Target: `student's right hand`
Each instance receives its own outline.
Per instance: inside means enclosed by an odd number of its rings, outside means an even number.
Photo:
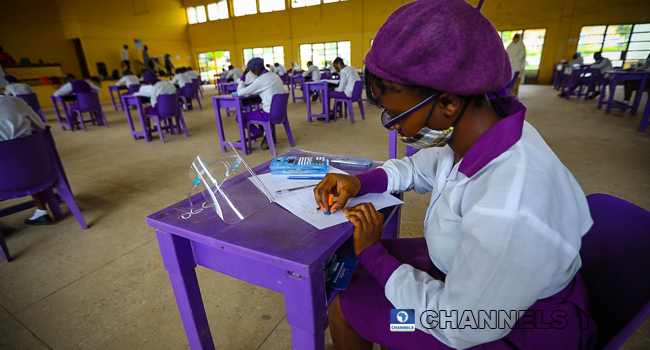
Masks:
[[[315,187],[314,192],[315,198],[317,203],[323,212],[330,210],[330,213],[333,213],[346,207],[346,205],[349,198],[354,197],[359,191],[361,187],[361,183],[358,177],[352,175],[336,174],[331,173],[326,175],[324,179]],[[329,194],[333,194],[338,199],[331,208],[328,208],[328,204]]]

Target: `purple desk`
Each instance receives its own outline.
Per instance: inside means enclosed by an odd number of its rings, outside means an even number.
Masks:
[[[120,92],[123,89],[128,91],[128,87],[120,87],[113,85],[109,85],[108,88],[112,103],[115,110],[118,110],[118,108],[124,109],[124,105],[122,103],[122,96]],[[116,104],[113,92],[117,93],[118,102],[121,104],[119,106]]]
[[[289,78],[291,91],[292,95],[292,100],[294,104],[298,98],[298,100],[301,100],[307,102],[308,98],[303,89],[302,94],[302,96],[300,96],[296,97],[296,88],[299,84],[300,85],[304,88],[305,79],[302,75],[298,75],[290,76]]]
[[[329,113],[329,105],[328,82],[308,82],[303,84],[303,96],[307,96],[306,100],[307,108],[307,113],[308,121],[311,122],[313,118],[323,117],[328,124],[330,118]],[[321,113],[312,113],[311,99],[310,97],[312,92],[317,91],[322,101]],[[336,121],[336,118],[333,119]]]
[[[143,137],[147,143],[152,140],[151,129],[147,120],[144,109],[144,104],[149,102],[150,98],[145,96],[131,95],[122,95],[121,99],[131,131],[132,136],[133,140],[137,140],[139,137]],[[137,106],[137,109],[140,121],[142,131],[136,131],[132,118],[130,106]]]
[[[62,129],[64,131],[68,128],[72,131],[74,131],[75,124],[78,127],[77,123],[76,123],[71,119],[70,114],[68,107],[69,104],[74,104],[76,100],[76,95],[58,96],[51,95],[50,98],[55,111],[55,113]],[[58,105],[61,105],[62,110],[63,108],[64,117],[62,117]]]
[[[239,141],[231,143],[241,149],[245,155],[249,154],[250,152],[247,147],[246,136],[244,130],[246,126],[242,122],[242,113],[245,107],[243,101],[248,99],[259,98],[259,95],[235,96],[224,95],[222,96],[213,96],[213,105],[215,113],[216,123],[218,128],[220,144],[222,152],[226,152],[226,141],[222,121],[221,108],[225,108],[228,113],[228,109],[233,108],[236,112],[236,120],[239,126]]]
[[[609,99],[607,103],[607,107],[605,113],[610,113],[612,108],[623,109],[631,109],[631,114],[636,114],[650,73],[642,72],[611,71],[606,73],[602,83],[601,93],[598,105],[598,109],[601,109],[604,99],[604,95],[606,86],[609,86]],[[616,87],[619,81],[640,81],[640,85],[635,97],[635,100],[629,105],[618,105],[613,103]]]
[[[572,95],[577,95],[578,98],[584,95],[586,99],[593,83],[594,76],[596,71],[595,69],[587,68],[573,68],[567,67],[565,70],[565,74],[570,74],[567,85],[562,87],[562,92],[566,94],[566,99],[569,100]],[[578,93],[573,93],[571,88],[574,82],[578,81],[578,79],[584,79],[583,82],[586,81],[586,83],[584,83],[578,87]],[[587,88],[585,92],[582,91],[585,86]]]
[[[224,95],[230,94],[237,91],[238,84],[236,83],[224,83],[222,86],[222,90]]]
[[[273,203],[235,225],[224,224],[211,207],[196,214],[189,214],[191,220],[184,219],[191,207],[186,199],[147,217],[147,224],[155,229],[164,265],[169,274],[181,317],[191,349],[215,349],[207,319],[195,270],[198,265],[283,294],[285,298],[287,321],[291,326],[293,348],[304,350],[325,349],[324,332],[328,325],[327,307],[337,294],[334,290],[326,290],[323,269],[323,263],[353,235],[353,225],[347,222],[321,231]],[[399,230],[399,206],[382,209],[385,219],[384,237],[396,237]],[[335,156],[292,150],[284,155],[326,156],[330,159]],[[269,161],[253,169],[259,174],[268,172]],[[196,207],[204,202],[202,195],[197,193],[192,199]],[[352,175],[358,172],[345,168]]]

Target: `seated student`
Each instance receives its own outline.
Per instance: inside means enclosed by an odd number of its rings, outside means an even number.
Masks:
[[[200,77],[199,73],[192,69],[194,68],[191,67],[186,67],[186,70],[184,74],[185,74],[191,78],[192,80],[195,79],[200,79]]]
[[[641,82],[637,80],[638,81],[625,81],[624,90],[624,100],[622,101],[618,100],[614,100],[615,103],[623,105],[629,105],[631,98],[633,92],[638,90]],[[650,72],[650,53],[645,61],[640,62],[636,64],[628,70],[630,71],[645,72]]]
[[[312,61],[307,61],[308,70],[302,73],[302,76],[305,77],[305,81],[307,82],[311,81],[312,82],[318,82],[322,79],[320,79],[321,75],[319,68],[315,65],[314,65]],[[311,97],[312,101],[316,101],[318,98],[318,92],[314,90]]]
[[[584,62],[584,60],[580,53],[576,52],[573,56],[571,61],[566,64],[569,66],[582,66]]]
[[[173,78],[170,82],[171,84],[176,85],[178,89],[182,89],[187,83],[192,83],[191,77],[184,73],[186,72],[186,71],[184,67],[180,67],[175,70],[175,74]]]
[[[229,65],[228,69],[229,69],[225,77],[229,83],[231,82],[235,82],[239,81],[239,80],[243,74],[241,69],[240,68],[236,68],[232,65]]]
[[[608,71],[612,70],[612,66],[611,61],[607,58],[603,57],[601,52],[595,52],[593,56],[595,60],[594,64],[589,65],[589,68],[595,69],[596,79],[602,79],[601,74]],[[586,82],[585,77],[579,77],[570,88],[570,91],[573,92],[577,88]],[[599,91],[595,91],[588,99],[593,99],[601,93]],[[557,96],[566,97],[566,93],[562,93]]]
[[[168,95],[177,93],[176,87],[168,81],[159,80],[154,72],[146,71],[143,76],[143,80],[149,85],[142,86],[139,91],[134,94],[140,96],[145,96],[150,98],[151,107],[147,107],[145,110],[146,113],[153,114],[157,114],[157,97],[160,95]]]
[[[334,60],[333,65],[334,69],[339,73],[340,79],[336,88],[328,93],[330,99],[340,98],[351,97],[353,92],[355,83],[361,79],[357,71],[357,69],[350,65],[348,66],[345,65],[342,58],[338,57]],[[331,104],[333,110],[329,112],[333,116],[335,107]]]
[[[270,64],[266,64],[266,67],[268,71],[272,73],[276,73],[276,71],[275,66]]]
[[[249,86],[250,85],[254,82],[257,77],[251,70],[249,70],[247,65],[244,65],[242,68],[243,72],[244,71],[243,75],[245,78],[245,86]]]
[[[276,74],[269,74],[270,72],[264,68],[264,61],[260,58],[253,58],[248,63],[245,74],[252,73],[258,77],[250,85],[246,86],[245,81],[245,76],[241,76],[237,89],[237,94],[240,96],[251,95],[255,94],[259,95],[262,101],[262,110],[257,110],[246,113],[246,120],[257,120],[268,121],[271,105],[274,94],[285,94],[284,85],[280,77]],[[262,131],[254,125],[251,129],[251,138],[256,138],[262,135]],[[261,149],[268,149],[266,137],[262,140]]]
[[[59,97],[71,94],[73,93],[72,81],[73,81],[77,80],[75,76],[72,74],[67,74],[66,77],[66,84],[62,85],[59,89],[54,92],[53,95]],[[93,91],[97,92],[101,92],[102,90],[101,88],[87,80],[85,80]]]
[[[135,75],[131,72],[127,70],[126,70],[121,73],[123,74],[121,78],[115,84],[115,86],[121,87],[125,87],[127,88],[132,85],[140,85],[140,79]]]
[[[27,135],[29,135],[34,131],[40,131],[46,129],[41,119],[27,103],[18,97],[10,96],[0,96],[0,142],[13,139]],[[45,197],[43,193],[37,193],[32,196],[37,208],[33,216],[23,222],[28,225],[43,225],[52,222],[52,218],[48,214]]]
[[[400,349],[505,349],[591,349],[596,343],[596,325],[581,310],[589,310],[589,297],[579,274],[581,240],[593,224],[585,195],[577,181],[531,124],[525,121],[526,107],[511,96],[489,100],[486,95],[506,85],[513,77],[509,60],[497,30],[481,12],[463,0],[429,0],[410,2],[394,11],[379,30],[366,57],[367,70],[364,74],[369,100],[382,109],[381,122],[386,129],[396,129],[400,141],[423,150],[410,157],[388,160],[382,167],[355,176],[329,173],[313,190],[320,210],[342,211],[354,226],[353,246],[360,262],[346,290],[340,292],[329,308],[330,332],[336,349],[372,349],[372,343]],[[425,219],[423,238],[382,239],[383,215],[368,202],[346,209],[348,198],[368,193],[400,193],[409,190],[432,195]],[[390,332],[388,320],[392,309],[414,309],[414,332]],[[553,315],[562,315],[557,326],[549,326]],[[339,197],[330,210],[328,205],[329,194]],[[465,45],[449,45],[460,41]]]
[[[27,84],[19,83],[16,77],[11,75],[7,75],[3,77],[8,84],[5,88],[5,94],[11,96],[35,93],[31,87]]]
[[[282,76],[287,74],[287,70],[285,66],[278,63],[275,63],[274,65],[276,69],[276,73],[280,76]]]

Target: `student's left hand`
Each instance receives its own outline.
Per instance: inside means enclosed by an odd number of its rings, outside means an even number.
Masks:
[[[375,243],[380,241],[383,230],[383,214],[377,211],[371,203],[363,203],[353,207],[348,207],[343,210],[346,217],[354,226],[354,230],[353,241],[355,252],[358,256],[361,252]]]

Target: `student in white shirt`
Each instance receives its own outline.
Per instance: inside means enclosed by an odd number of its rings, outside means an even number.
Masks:
[[[624,100],[622,101],[618,100],[614,100],[615,103],[623,105],[629,105],[631,98],[633,92],[638,90],[641,82],[637,80],[638,81],[625,81],[624,90]],[[647,58],[643,62],[639,62],[629,69],[629,71],[644,72],[650,72],[650,53]]]
[[[308,70],[302,73],[302,76],[305,77],[305,82],[319,82],[320,80],[321,74],[319,68],[315,65],[314,65],[312,61],[307,61]],[[312,101],[316,101],[318,98],[318,92],[314,91],[311,96]],[[324,118],[319,118],[319,120],[324,120]]]
[[[287,70],[285,66],[278,63],[275,63],[276,73],[280,76],[286,75],[287,74]]]
[[[15,76],[7,75],[3,77],[8,84],[5,88],[5,94],[11,96],[21,95],[35,93],[31,87],[27,84],[19,83]]]
[[[581,53],[576,52],[573,56],[571,61],[566,65],[571,66],[579,66],[583,65],[584,61],[583,56],[582,58]]]
[[[122,50],[121,51],[122,66],[126,66],[126,70],[130,70],[130,62],[128,52],[128,46],[126,45],[124,45]]]
[[[238,85],[237,92],[239,96],[251,95],[255,94],[259,95],[262,101],[262,110],[258,110],[246,113],[246,120],[264,120],[268,121],[271,105],[274,94],[285,94],[284,85],[281,79],[277,74],[273,74],[264,68],[264,61],[260,58],[253,58],[248,63],[245,73],[252,73],[258,77],[248,86],[245,85],[245,76],[241,77]],[[262,131],[256,127],[251,128],[252,138],[258,137],[262,135]],[[261,148],[266,149],[264,146],[266,142],[263,138]]]
[[[243,73],[244,78],[245,76],[245,86],[248,86],[252,84],[257,77],[248,67],[249,66],[245,65],[242,67]]]
[[[190,67],[186,67],[186,69],[185,74],[189,76],[191,79],[195,79],[200,78],[200,77],[199,73],[192,69],[194,68]]]
[[[352,66],[346,66],[344,63],[342,58],[338,57],[334,60],[333,65],[334,69],[339,73],[340,79],[337,87],[333,90],[329,91],[328,95],[330,100],[338,98],[348,98],[352,97],[352,93],[354,89],[354,86],[357,81],[360,81],[360,77],[357,71],[357,69]],[[333,107],[329,114],[333,117],[334,115],[334,110],[335,106],[331,103],[329,104]]]
[[[294,73],[294,74],[298,72],[301,72],[301,69],[297,62],[292,62],[292,69]]]
[[[241,69],[237,68],[236,68],[232,65],[231,65],[227,68],[229,69],[225,77],[226,78],[228,82],[236,82],[240,79],[243,74]]]
[[[596,70],[595,75],[596,84],[597,83],[602,80],[603,76],[602,74],[613,69],[611,62],[608,58],[603,57],[601,52],[595,52],[593,56],[595,61],[596,62],[588,67]],[[579,77],[569,89],[572,92],[579,86],[586,83],[587,77]],[[588,99],[593,99],[601,93],[598,91],[594,91],[594,93]],[[566,97],[566,93],[562,93],[557,96]]]
[[[34,131],[40,131],[46,128],[40,117],[27,103],[18,97],[10,96],[0,96],[0,142],[9,140],[29,135]],[[52,222],[52,218],[48,214],[45,197],[42,192],[32,195],[37,208],[33,216],[23,222],[28,225],[43,225]]]
[[[346,290],[339,293],[329,308],[329,325],[335,349],[372,349],[372,343],[402,349],[592,349],[596,340],[596,325],[581,310],[589,310],[589,296],[578,272],[581,266],[580,250],[582,238],[593,224],[584,192],[576,180],[532,125],[525,121],[526,107],[511,96],[488,101],[487,94],[503,87],[512,79],[512,71],[501,39],[492,23],[465,0],[428,0],[410,2],[397,9],[378,31],[366,59],[367,69],[364,73],[369,101],[382,108],[381,123],[387,130],[394,129],[403,143],[422,150],[410,157],[388,160],[380,168],[356,175],[328,174],[314,190],[316,202],[323,211],[342,211],[354,226],[353,245],[359,263]],[[423,238],[382,239],[384,216],[368,202],[346,209],[350,197],[370,193],[399,193],[411,190],[432,195],[425,215]],[[393,309],[414,309],[414,332],[390,332],[388,319],[405,320],[390,315]],[[449,45],[448,37],[461,34],[464,45]],[[561,324],[550,325],[553,314],[562,316]],[[329,209],[328,195],[338,196],[337,202]]]
[[[276,71],[275,66],[274,66],[270,64],[266,64],[266,67],[268,71],[272,73],[276,73]]]
[[[186,71],[184,67],[180,67],[176,69],[175,74],[173,78],[170,82],[172,84],[178,86],[179,89],[181,89],[188,83],[192,83],[192,81],[191,77],[184,73],[186,72]]]
[[[67,73],[66,78],[67,83],[61,86],[58,90],[53,93],[53,95],[59,97],[74,93],[73,88],[71,82],[78,79],[72,74],[68,74]],[[101,88],[95,85],[88,80],[85,80],[86,83],[88,83],[91,89],[96,92],[102,92]]]
[[[126,70],[124,71],[123,72],[123,76],[114,85],[119,87],[122,86],[128,87],[127,88],[132,85],[140,85],[140,79],[135,75],[131,72]]]
[[[156,106],[157,104],[157,97],[160,95],[165,95],[176,94],[177,91],[174,85],[167,81],[159,80],[154,72],[150,71],[144,71],[143,80],[149,85],[142,86],[138,92],[134,95],[145,96],[150,98],[151,107],[148,107],[145,111],[153,112],[157,112]]]

